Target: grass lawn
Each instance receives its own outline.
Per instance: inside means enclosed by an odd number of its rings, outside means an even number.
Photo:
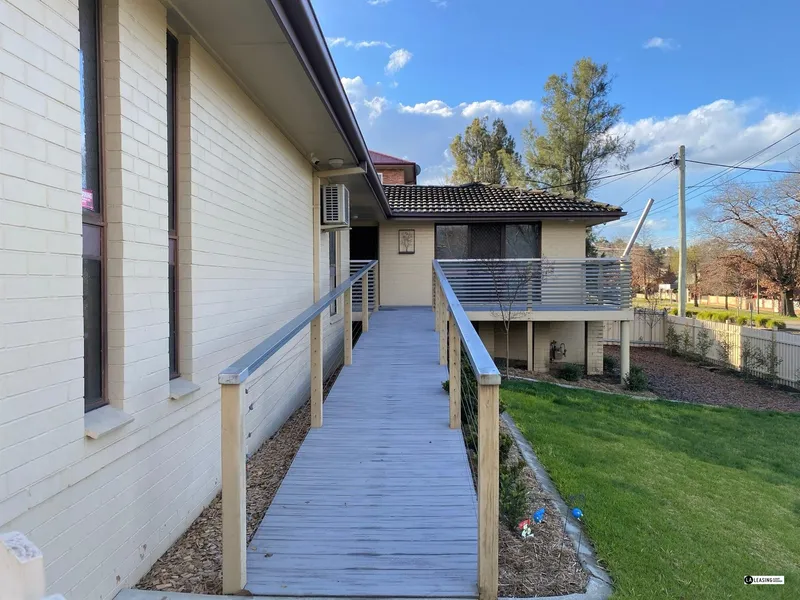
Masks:
[[[615,598],[651,599],[800,598],[800,415],[638,400],[542,384],[506,382],[501,391],[503,401],[565,498],[572,494],[585,493],[584,521],[599,558],[610,571],[616,586]],[[785,575],[786,586],[744,586],[744,575]]]
[[[737,311],[736,303],[732,301],[729,304],[729,309],[727,310],[722,307],[710,307],[702,304],[696,308],[691,300],[687,304],[687,309],[691,310],[718,313],[731,313],[735,315],[741,315],[749,318],[750,312],[747,308],[742,308]],[[753,311],[753,317],[761,315],[780,320],[797,322],[800,321],[800,317],[793,317],[781,315],[768,310],[762,309],[760,313]],[[677,302],[672,302],[664,300],[658,302],[658,307],[670,309],[678,307]],[[643,297],[633,299],[633,305],[637,307],[649,307],[648,303]]]

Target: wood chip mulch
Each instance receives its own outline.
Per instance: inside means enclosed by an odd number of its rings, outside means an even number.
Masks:
[[[516,598],[573,594],[583,592],[588,582],[588,576],[579,563],[572,543],[564,531],[564,525],[554,504],[542,491],[535,477],[526,465],[523,470],[523,477],[528,489],[530,514],[540,508],[545,507],[545,517],[542,522],[533,526],[534,536],[524,539],[501,523],[499,537],[499,596]],[[515,444],[509,454],[509,461],[523,460]],[[501,430],[507,429],[501,421]]]
[[[772,410],[784,412],[800,412],[800,394],[787,391],[746,379],[733,372],[720,369],[714,370],[679,357],[671,356],[661,349],[653,348],[631,347],[631,363],[640,366],[647,374],[650,390],[660,397],[673,400],[719,406],[727,406],[758,410]],[[619,348],[615,346],[605,346],[605,354],[619,358]]]
[[[139,582],[136,587],[142,589],[176,592],[218,595],[222,593],[221,565],[222,561],[221,530],[222,509],[220,493],[212,502]],[[248,540],[252,537],[277,491],[310,427],[309,405],[307,401],[304,406],[297,410],[271,438],[266,441],[247,462],[247,530]]]

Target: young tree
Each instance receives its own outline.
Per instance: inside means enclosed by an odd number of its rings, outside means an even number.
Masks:
[[[737,250],[742,259],[756,268],[761,277],[771,281],[780,289],[782,314],[796,317],[793,303],[795,291],[800,283],[800,181],[796,176],[761,186],[733,183],[727,185],[720,194],[710,200],[708,206],[710,210],[706,217],[707,231],[712,238]]]
[[[531,124],[523,131],[524,155],[531,177],[548,185],[565,185],[577,196],[586,198],[594,183],[589,181],[603,173],[608,163],[613,160],[622,168],[626,168],[625,161],[634,148],[635,143],[614,132],[613,127],[621,122],[622,105],[611,103],[608,98],[611,84],[607,64],[597,64],[590,58],[582,58],[575,63],[570,80],[567,74],[551,75],[545,84],[542,117],[546,130],[541,136]]]
[[[513,183],[520,178],[520,160],[514,139],[509,133],[502,119],[494,119],[490,132],[488,125],[488,117],[475,118],[462,134],[457,134],[450,145],[450,151],[456,164],[450,179],[453,184],[480,182],[494,184],[504,184]]]

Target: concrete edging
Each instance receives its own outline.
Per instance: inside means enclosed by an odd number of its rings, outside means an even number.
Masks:
[[[566,532],[576,550],[580,564],[588,574],[589,578],[585,592],[558,596],[547,596],[548,600],[607,600],[613,592],[613,582],[607,573],[599,564],[586,534],[581,535],[581,527],[578,521],[572,516],[569,508],[557,490],[545,469],[536,456],[530,444],[517,427],[509,413],[505,412],[500,416],[508,428],[525,462],[532,471],[543,491],[555,504],[561,520],[566,522]],[[502,600],[517,600],[512,598],[506,598]]]

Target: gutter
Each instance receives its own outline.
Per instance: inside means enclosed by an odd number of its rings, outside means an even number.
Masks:
[[[425,220],[430,221],[460,223],[473,221],[490,222],[501,222],[513,219],[522,222],[527,221],[560,220],[570,219],[574,220],[593,219],[601,219],[605,222],[609,222],[627,215],[624,211],[614,212],[592,213],[588,212],[582,213],[560,211],[562,212],[533,213],[529,212],[511,212],[503,213],[493,212],[489,213],[473,212],[447,212],[441,213],[429,212],[425,213],[411,212],[393,212],[391,218],[397,220]]]
[[[366,163],[365,176],[387,219],[392,217],[392,212],[376,171],[372,162],[365,142],[341,83],[340,78],[332,59],[317,19],[309,0],[265,0],[269,6],[301,64],[319,95],[337,129],[345,141],[358,164]]]

